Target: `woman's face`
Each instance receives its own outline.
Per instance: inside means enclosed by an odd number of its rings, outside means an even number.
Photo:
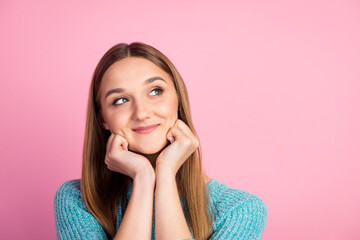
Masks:
[[[129,57],[116,62],[109,67],[102,78],[99,91],[101,100],[102,114],[104,120],[103,124],[104,128],[110,130],[112,133],[122,135],[128,142],[128,149],[136,152],[146,154],[151,154],[159,152],[167,143],[166,135],[168,131],[174,124],[178,117],[178,101],[176,91],[171,77],[159,67],[150,61],[146,59],[138,57]],[[136,128],[151,126],[152,124],[155,128],[139,130]]]

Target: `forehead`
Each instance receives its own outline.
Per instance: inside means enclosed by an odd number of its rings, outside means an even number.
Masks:
[[[139,82],[139,83],[144,81],[149,78],[155,76],[160,76],[164,78],[166,82],[171,80],[169,75],[159,67],[152,62],[144,58],[136,57],[129,57],[118,61],[112,64],[106,71],[103,77],[101,84],[105,87],[105,85],[122,84],[127,84]]]

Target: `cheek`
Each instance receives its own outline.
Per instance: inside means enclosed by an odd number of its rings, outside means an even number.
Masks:
[[[178,106],[177,99],[171,99],[173,100],[163,102],[162,104],[158,104],[156,107],[156,112],[157,110],[158,115],[165,119],[173,121],[173,123],[175,122],[178,116],[177,117],[178,110]]]
[[[125,128],[127,121],[128,116],[125,115],[127,114],[114,114],[107,116],[106,121],[111,132],[119,134],[123,133],[123,129]]]

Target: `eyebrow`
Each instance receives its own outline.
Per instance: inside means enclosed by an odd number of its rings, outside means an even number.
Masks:
[[[151,83],[157,80],[160,80],[165,82],[166,84],[166,81],[162,78],[158,76],[154,76],[156,77],[152,77],[144,81],[144,85],[150,84]],[[110,95],[114,93],[120,93],[124,91],[124,88],[114,88],[116,89],[112,89],[107,92],[105,96],[105,99]]]

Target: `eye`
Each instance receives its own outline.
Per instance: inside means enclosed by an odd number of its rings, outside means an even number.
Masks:
[[[153,89],[150,93],[150,95],[162,95],[160,94],[164,91],[162,89],[158,87],[158,88]],[[152,94],[153,93],[155,94]]]
[[[126,98],[118,98],[114,100],[112,104],[115,105],[122,105],[124,103],[130,101]],[[151,93],[149,95],[153,96],[157,96],[162,94],[163,90],[163,89],[158,87],[154,89],[150,92]]]
[[[128,99],[124,98],[117,98],[119,99],[115,99],[113,102],[113,105],[120,105],[128,101]]]

